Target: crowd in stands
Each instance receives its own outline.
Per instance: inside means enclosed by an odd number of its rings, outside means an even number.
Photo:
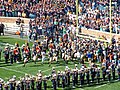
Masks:
[[[81,18],[80,18],[79,22],[80,20],[80,26],[85,27],[88,29],[100,30],[101,31],[110,32],[109,26],[110,20],[110,0],[80,0],[80,8],[81,12],[79,13]],[[120,31],[120,0],[112,0],[112,6],[111,4],[112,12],[111,10],[112,14],[112,32],[114,33],[118,33],[119,35]]]
[[[39,35],[54,36],[58,36],[56,35],[62,36],[71,34],[75,34],[76,28],[76,21],[71,19],[69,19],[69,14],[71,14],[75,15],[76,13],[76,4],[75,0],[33,0],[1,0],[0,11],[0,16],[13,17],[24,17],[29,18],[31,19],[29,23],[29,31],[32,31],[32,33],[36,33]],[[109,0],[78,0],[79,2],[79,25],[80,29],[82,27],[89,29],[97,30],[101,31],[110,32],[109,27],[110,18],[109,13]],[[113,0],[112,3],[112,32],[115,33],[119,34],[120,32],[120,1],[118,0]]]

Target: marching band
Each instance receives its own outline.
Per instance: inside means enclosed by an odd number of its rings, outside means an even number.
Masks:
[[[99,84],[101,82],[106,81],[110,82],[112,80],[116,80],[116,79],[120,80],[120,64],[117,66],[112,68],[112,63],[108,68],[104,66],[101,67],[101,68],[96,65],[97,64],[91,63],[93,64],[89,67],[85,67],[87,66],[83,65],[79,68],[77,64],[75,64],[75,68],[72,69],[67,66],[66,66],[64,71],[56,71],[54,66],[52,69],[51,74],[47,76],[43,74],[41,70],[38,70],[38,72],[35,76],[27,74],[22,78],[20,77],[19,81],[18,79],[17,81],[16,76],[13,76],[13,77],[8,80],[10,81],[5,82],[4,80],[0,78],[0,90],[3,90],[3,87],[6,90],[44,90],[42,89],[47,90],[49,88],[48,81],[51,81],[52,86],[53,90],[57,90],[57,88],[63,88],[63,89],[72,85],[72,88],[74,88],[78,85],[83,86],[93,84]],[[113,74],[113,73],[112,69],[114,69],[114,72],[119,74],[117,76]],[[103,75],[99,74],[102,73]]]

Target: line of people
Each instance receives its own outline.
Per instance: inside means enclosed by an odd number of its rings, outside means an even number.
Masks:
[[[76,63],[75,66],[73,69],[66,66],[64,71],[58,70],[60,71],[56,71],[54,67],[52,67],[52,69],[51,74],[47,76],[45,74],[44,76],[41,70],[37,71],[39,72],[34,76],[34,75],[25,74],[25,76],[24,77],[19,79],[18,81],[16,78],[16,76],[13,76],[13,77],[8,80],[10,81],[5,82],[4,80],[0,78],[0,90],[3,90],[4,87],[4,90],[44,90],[42,89],[47,90],[48,88],[52,88],[54,90],[58,90],[56,89],[61,88],[65,89],[66,87],[70,87],[71,84],[72,86],[72,88],[76,88],[76,86],[80,85],[81,87],[88,86],[92,84],[99,84],[106,81],[111,82],[112,80],[116,80],[116,79],[120,80],[120,64],[116,66],[114,62],[114,60],[112,63],[105,66],[103,63],[101,67],[99,67],[94,63],[90,64],[90,67],[85,66],[85,64],[81,64],[80,69]],[[49,86],[48,84],[48,80],[49,81],[53,82],[51,84],[53,85]]]
[[[118,43],[116,43],[110,44],[98,41],[89,39],[86,39],[82,38],[82,39],[77,37],[76,39],[72,41],[73,40],[68,41],[60,40],[60,43],[57,43],[52,40],[52,39],[48,41],[48,39],[44,39],[44,41],[42,42],[37,42],[35,41],[31,48],[29,45],[29,43],[23,44],[21,48],[20,48],[18,43],[13,47],[6,46],[4,51],[3,51],[5,59],[5,63],[8,63],[8,60],[10,60],[10,63],[13,64],[13,62],[17,62],[24,61],[24,67],[27,61],[28,62],[29,60],[33,60],[35,63],[40,60],[42,60],[41,61],[43,65],[44,61],[48,59],[49,67],[53,61],[56,61],[56,63],[59,63],[59,60],[63,60],[67,65],[70,61],[76,61],[80,63],[84,64],[84,61],[89,61],[89,63],[94,62],[107,62],[109,63],[113,61],[114,59],[117,66],[120,62],[120,44]]]

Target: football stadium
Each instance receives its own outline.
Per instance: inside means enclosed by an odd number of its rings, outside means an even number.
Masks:
[[[119,90],[120,88],[120,0],[0,0],[0,90]]]

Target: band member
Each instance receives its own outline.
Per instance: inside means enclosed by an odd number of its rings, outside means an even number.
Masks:
[[[66,49],[65,53],[64,60],[66,64],[68,64],[69,56],[68,55],[68,51]]]
[[[33,76],[31,76],[30,85],[31,89],[34,90],[35,90],[35,77]]]
[[[111,65],[112,73],[113,80],[115,80],[115,62],[113,60]]]
[[[10,52],[10,63],[13,64],[14,56],[13,47],[11,47],[9,54]]]
[[[28,51],[27,55],[28,53],[28,58],[31,59],[31,52],[30,47],[28,42],[26,43],[26,47]]]
[[[51,48],[48,53],[49,59],[49,66],[50,66],[53,59],[53,53]]]
[[[43,79],[43,84],[44,90],[47,90],[47,76],[44,76]]]
[[[78,67],[76,63],[75,65],[75,80],[76,86],[78,83]]]
[[[19,56],[19,52],[18,47],[15,47],[14,52],[14,62],[16,63],[17,62],[18,63]]]
[[[62,72],[62,77],[61,75],[62,79],[62,88],[64,89],[66,85],[66,77],[65,72]]]
[[[5,62],[7,65],[9,58],[9,50],[8,46],[6,46],[3,52],[4,54]]]
[[[30,90],[30,77],[26,77],[25,88],[25,90]]]
[[[84,85],[84,76],[85,78],[84,68],[81,68],[80,75],[80,86]]]
[[[118,76],[118,80],[120,80],[120,64],[118,64],[117,70]]]
[[[85,72],[87,83],[88,86],[90,82],[90,70],[89,72],[90,68],[86,68]]]
[[[99,67],[97,68],[96,69],[96,74],[97,80],[97,84],[100,83],[100,67]]]
[[[25,67],[25,65],[28,61],[30,57],[29,55],[31,55],[29,53],[30,51],[28,47],[25,47],[24,50],[23,55],[24,65]]]
[[[52,78],[51,82],[52,81],[53,90],[57,90],[57,86],[56,88],[57,85],[56,74],[54,74],[53,73]]]
[[[109,83],[111,79],[111,67],[110,67],[106,70],[106,73],[107,77]]]
[[[15,90],[16,84],[16,76],[13,76],[9,81],[10,90]]]
[[[9,82],[8,82],[4,84],[4,90],[9,90]]]
[[[80,56],[81,58],[80,52],[81,51],[77,50],[76,55],[78,61],[80,64]]]
[[[58,71],[57,74],[57,87],[61,86],[60,85],[60,81],[61,75],[61,71]]]
[[[32,55],[34,63],[36,64],[37,58],[37,53],[35,47],[32,47]]]
[[[72,72],[72,84],[73,82],[72,87],[75,88],[75,69],[73,69]]]
[[[67,82],[67,86],[71,85],[70,84],[70,73],[71,75],[70,70],[68,67],[64,70],[66,71]]]
[[[25,78],[20,78],[21,83],[20,81],[21,89],[22,90],[26,89],[25,88]]]
[[[42,58],[42,65],[45,59],[46,55],[45,51],[43,51],[41,52]]]
[[[16,84],[16,90],[21,90],[20,87],[20,81],[17,81]]]
[[[93,80],[90,82],[94,82],[95,76],[95,67],[92,67],[90,70],[91,74],[91,78]]]
[[[105,81],[106,71],[106,70],[105,66],[102,66],[102,76],[104,81]]]
[[[37,74],[36,83],[36,90],[42,90],[42,73],[40,69]]]
[[[55,67],[52,67],[52,73],[51,71],[52,76],[54,74],[56,74],[56,72]]]
[[[21,51],[18,43],[16,41],[15,45],[15,49],[16,47],[18,51],[18,58],[17,62],[18,64],[20,60],[21,62]]]
[[[38,44],[36,47],[36,51],[38,60],[40,60],[41,56],[41,50]]]
[[[0,90],[3,90],[3,83],[4,83],[3,79],[0,78]]]
[[[56,61],[58,64],[58,53],[55,48],[54,50],[53,48],[53,61]]]

